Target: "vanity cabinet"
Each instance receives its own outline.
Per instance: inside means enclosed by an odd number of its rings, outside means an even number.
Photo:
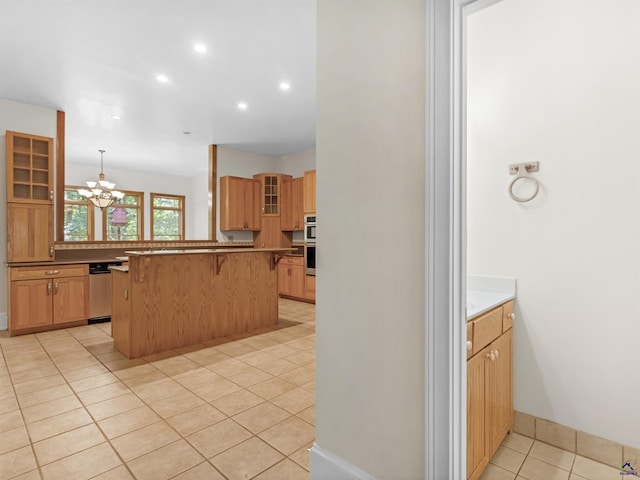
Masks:
[[[11,267],[9,272],[10,282],[9,311],[9,330],[11,335],[41,331],[57,328],[64,328],[76,325],[86,324],[89,312],[89,273],[87,264],[81,265],[59,265],[43,267]]]
[[[311,214],[316,213],[316,170],[309,171],[304,171],[304,214]]]
[[[7,197],[7,262],[31,262],[54,261],[53,237],[53,171],[54,163],[52,138],[8,131],[6,131],[6,147],[7,169],[6,179]]]
[[[261,189],[261,185],[259,181],[251,178],[247,178],[231,176],[225,176],[220,178],[220,229],[223,231],[237,231],[242,230],[255,231],[260,230],[261,226],[260,201]]]
[[[304,216],[303,212],[304,194],[304,177],[299,178],[283,179],[282,186],[282,196],[281,203],[282,207],[281,214],[281,227],[283,231],[304,231]]]
[[[467,479],[475,480],[480,477],[490,459],[496,451],[513,424],[513,331],[511,323],[504,323],[505,311],[508,311],[508,316],[511,320],[513,302],[509,302],[471,320],[467,324],[467,350],[468,354],[467,369]]]

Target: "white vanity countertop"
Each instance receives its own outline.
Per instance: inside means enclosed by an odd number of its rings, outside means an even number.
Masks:
[[[508,277],[496,277],[472,275],[468,275],[467,280],[467,295],[466,304],[467,314],[466,319],[468,320],[488,311],[516,297],[516,279]]]

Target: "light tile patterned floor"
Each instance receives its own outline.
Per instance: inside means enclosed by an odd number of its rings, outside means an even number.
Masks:
[[[308,450],[314,439],[315,411],[315,306],[281,299],[279,326],[130,362],[113,349],[109,323],[10,338],[0,335],[0,479],[41,479],[152,480],[243,479],[270,480],[308,479]],[[515,433],[508,435],[480,480],[611,480],[621,478],[618,470]]]
[[[116,480],[122,479],[159,480],[308,479],[308,452],[315,434],[315,306],[281,299],[279,326],[132,361],[114,350],[108,323],[9,338],[5,332],[0,337],[0,479],[87,479]]]
[[[512,433],[507,436],[487,467],[480,480],[614,480],[622,478],[620,474],[620,470],[600,463],[516,433]]]

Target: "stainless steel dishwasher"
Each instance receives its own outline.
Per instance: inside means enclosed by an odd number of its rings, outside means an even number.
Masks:
[[[89,316],[88,323],[96,323],[110,321],[111,317],[111,278],[109,266],[119,266],[123,262],[103,262],[99,263],[89,263],[89,270],[90,295],[89,300]]]

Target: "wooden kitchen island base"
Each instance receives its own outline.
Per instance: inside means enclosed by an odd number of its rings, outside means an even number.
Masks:
[[[278,295],[276,261],[278,255],[291,249],[228,249],[224,250],[129,252],[129,267],[112,267],[112,333],[115,348],[128,358],[137,358],[168,350],[189,346],[210,340],[274,325],[278,322]]]

